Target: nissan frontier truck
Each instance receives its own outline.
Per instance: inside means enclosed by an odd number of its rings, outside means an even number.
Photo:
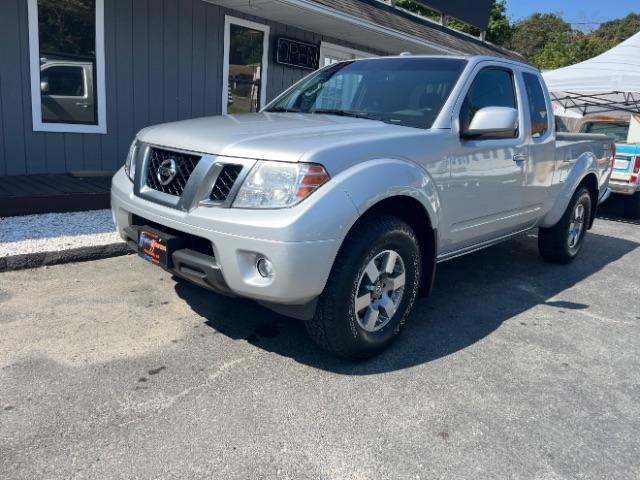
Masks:
[[[565,264],[575,260],[593,223],[598,203],[604,198],[615,154],[614,141],[603,135],[556,133],[548,92],[538,70],[527,64],[494,57],[399,56],[340,62],[318,70],[285,91],[257,113],[199,118],[149,127],[137,133],[124,166],[112,179],[112,209],[119,233],[140,256],[177,276],[215,292],[252,299],[277,312],[303,320],[312,339],[323,348],[343,358],[364,359],[381,352],[401,331],[419,295],[428,295],[433,287],[437,264],[537,229],[540,255],[549,262]]]

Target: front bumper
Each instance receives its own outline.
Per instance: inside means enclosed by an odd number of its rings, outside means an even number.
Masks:
[[[179,250],[174,258],[173,273],[212,290],[274,304],[291,305],[303,305],[309,303],[322,293],[345,232],[345,227],[358,212],[341,188],[324,188],[301,204],[290,209],[262,211],[200,206],[188,212],[158,204],[134,195],[132,183],[121,169],[113,178],[111,196],[113,215],[122,239],[133,242],[137,239],[134,218],[146,220],[173,230],[205,239],[211,243],[212,253],[208,258]],[[262,257],[269,259],[274,266],[274,275],[269,278],[260,277],[255,264]],[[335,238],[326,238],[328,231],[334,232]]]
[[[176,250],[172,252],[168,270],[178,276],[198,285],[221,294],[229,295],[233,295],[222,275],[221,269],[215,257],[206,253],[185,247]],[[130,225],[123,228],[128,246],[133,252],[139,251],[138,244],[140,232],[144,229],[144,225]]]

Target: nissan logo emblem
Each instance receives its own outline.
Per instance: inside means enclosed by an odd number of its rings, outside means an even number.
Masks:
[[[156,177],[161,185],[165,186],[171,183],[174,179],[178,173],[176,160],[172,158],[169,158],[163,161],[162,161],[156,173]]]

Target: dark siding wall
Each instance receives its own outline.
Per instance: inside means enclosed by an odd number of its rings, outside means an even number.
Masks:
[[[319,44],[323,39],[338,44],[345,43],[286,25],[267,21],[222,8],[200,0],[105,0],[106,109],[108,135],[32,132],[27,5],[26,0],[0,0],[0,175],[56,173],[75,171],[114,171],[122,164],[135,132],[148,125],[206,115],[221,113],[224,20],[225,14],[268,24],[271,30],[270,49],[275,36],[282,35]],[[270,99],[310,72],[274,64],[270,50],[266,97]],[[350,45],[366,52],[366,47]]]

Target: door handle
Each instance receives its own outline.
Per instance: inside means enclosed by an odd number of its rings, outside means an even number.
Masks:
[[[75,105],[80,107],[86,109],[90,107],[89,103],[85,102],[76,102],[76,104]]]
[[[525,161],[528,159],[528,155],[523,153],[513,154],[513,161],[517,163],[520,163]]]

